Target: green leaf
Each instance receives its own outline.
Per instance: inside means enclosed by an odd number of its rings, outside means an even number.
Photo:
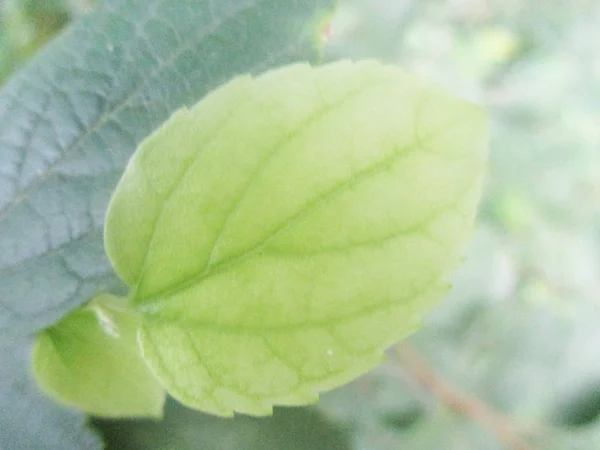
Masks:
[[[211,0],[147,1],[105,0],[50,45],[0,91],[0,333],[27,334],[49,326],[99,291],[113,290],[121,286],[104,255],[102,229],[108,201],[127,161],[140,141],[182,105],[195,103],[213,88],[239,73],[259,72],[286,62],[317,57],[317,29],[332,7],[333,0]]]
[[[123,300],[109,295],[101,295],[84,307],[71,313],[54,326],[41,333],[37,338],[33,354],[33,373],[40,386],[58,401],[78,408],[92,415],[111,417],[146,416],[161,417],[165,394],[157,379],[150,372],[139,351],[137,340],[138,316],[125,305]]]
[[[81,414],[63,408],[42,394],[29,374],[30,345],[29,339],[10,339],[2,338],[0,344],[0,406],[0,450],[57,450],[103,449],[101,439],[84,425],[84,418]]]
[[[192,109],[182,109],[142,144],[130,162],[112,200],[106,222],[106,249],[115,269],[132,290],[131,302],[146,316],[140,339],[145,357],[172,395],[189,405],[226,416],[234,410],[254,414],[269,414],[272,404],[296,405],[316,400],[316,392],[337,386],[372,368],[383,358],[382,350],[416,329],[423,314],[447,291],[446,273],[458,263],[463,243],[471,230],[485,161],[486,130],[484,114],[474,106],[425,85],[398,69],[373,62],[355,63],[343,62],[315,68],[303,64],[272,71],[258,78],[240,77],[214,92]]]

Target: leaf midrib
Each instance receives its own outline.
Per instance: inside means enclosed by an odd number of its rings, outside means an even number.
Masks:
[[[247,336],[264,336],[270,333],[283,333],[296,332],[315,329],[323,329],[334,326],[366,316],[377,311],[394,307],[407,300],[419,300],[430,292],[434,292],[447,284],[445,280],[445,271],[441,273],[437,273],[425,280],[419,288],[413,290],[407,294],[395,296],[349,313],[325,319],[286,324],[272,325],[261,324],[257,326],[240,325],[236,324],[228,325],[211,322],[189,322],[178,320],[177,321],[165,319],[157,313],[146,315],[145,320],[150,326],[154,321],[159,324],[173,324],[185,329],[200,329],[232,335]],[[414,302],[407,302],[401,307],[411,308]]]
[[[230,220],[246,197],[249,188],[256,178],[263,170],[270,159],[305,132],[308,127],[324,116],[355,100],[375,86],[383,85],[382,81],[390,81],[378,79],[372,84],[362,86],[348,93],[344,97],[333,104],[326,104],[300,123],[282,139],[278,140],[258,163],[256,168],[250,175],[244,185],[240,190],[240,194],[226,214],[219,231],[213,241],[206,265],[200,272],[205,273],[211,269],[214,254],[220,240]],[[197,158],[205,152],[200,151],[194,158],[187,169],[176,183],[161,206],[161,210],[155,223],[149,243],[146,248],[141,271],[138,275],[139,279],[132,293],[132,299],[136,295],[145,278],[145,269],[147,265],[149,255],[155,242],[156,234],[168,203],[176,193],[197,162]],[[227,125],[229,121],[244,112],[239,106],[224,120],[215,133],[213,133],[205,145],[210,146],[222,127]],[[241,106],[248,101],[252,101],[257,98],[253,95],[241,100]]]
[[[141,307],[152,303],[165,301],[169,297],[176,295],[200,283],[205,279],[212,277],[229,269],[256,255],[266,248],[269,243],[285,230],[293,226],[313,209],[359,183],[382,172],[398,161],[424,149],[426,141],[435,137],[442,133],[455,122],[459,121],[463,118],[452,119],[450,124],[443,127],[439,131],[420,138],[410,150],[396,150],[382,160],[353,175],[346,180],[336,184],[332,188],[309,201],[297,212],[274,229],[271,233],[248,250],[224,260],[212,266],[208,266],[201,272],[161,291],[145,297],[136,297],[136,291],[132,293],[130,300]],[[428,217],[424,221],[406,230],[402,230],[398,234],[412,233],[412,229],[419,229],[432,218]],[[442,207],[431,213],[433,217],[447,210]],[[476,181],[477,177],[473,178],[464,191],[468,191],[470,186]],[[448,207],[457,202],[456,198]],[[439,153],[435,153],[438,157],[442,157]]]

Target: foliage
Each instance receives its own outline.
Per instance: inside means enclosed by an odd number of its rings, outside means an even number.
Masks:
[[[137,333],[139,325],[137,315],[127,307],[125,300],[104,294],[98,296],[83,307],[72,312],[56,324],[39,334],[35,343],[32,359],[32,368],[35,378],[43,389],[59,401],[81,409],[96,416],[113,417],[146,416],[161,417],[165,394],[163,389],[149,370],[138,349]]]
[[[478,230],[466,263],[456,278],[452,292],[412,341],[440,375],[461,390],[477,396],[510,417],[516,428],[540,449],[588,450],[600,447],[599,392],[600,367],[597,355],[598,291],[599,160],[598,107],[598,29],[599,7],[594,0],[532,2],[496,0],[343,0],[332,25],[333,34],[325,50],[332,57],[373,57],[399,64],[460,94],[484,102],[492,114],[493,135],[490,171]],[[397,448],[494,450],[504,447],[469,417],[460,416],[415,385],[405,371],[388,362],[356,382],[325,395],[318,406],[298,412],[277,408],[272,419],[220,419],[203,416],[168,403],[163,429],[152,421],[94,422],[107,435],[110,448],[161,448],[167,445],[162,438],[181,448],[237,449],[242,447],[300,449],[307,434],[322,436],[327,448],[384,450]],[[49,406],[56,434],[61,430],[58,408],[50,403],[41,404],[37,393],[32,403],[40,411]],[[2,367],[12,367],[19,350],[2,354]],[[55,448],[50,432],[43,441],[31,445],[36,448]],[[12,409],[15,422],[31,429],[44,429],[18,418]],[[28,380],[24,368],[11,379]],[[318,440],[312,440],[305,448],[318,448]],[[6,41],[6,34],[0,31],[0,48]],[[28,434],[23,428],[13,428],[18,435]]]
[[[299,59],[314,59],[321,22],[332,6],[330,1],[294,1],[283,5],[277,1],[226,1],[217,3],[188,0],[178,2],[106,0],[67,30],[4,86],[0,98],[0,167],[0,329],[5,340],[7,334],[22,336],[49,326],[100,290],[118,290],[120,283],[112,271],[103,251],[102,226],[107,203],[126,162],[139,142],[174,110],[184,104],[193,104],[211,89],[239,73],[258,71]],[[6,447],[36,447],[25,433],[7,435],[18,440],[3,442]],[[8,405],[10,390],[4,390],[3,405]],[[29,340],[23,337],[20,342],[26,349]]]
[[[318,28],[329,1],[294,1],[286,7],[275,1],[221,2],[213,9],[210,2],[129,2],[122,0],[108,0],[78,22],[37,57],[27,69],[20,72],[4,87],[0,104],[0,139],[3,143],[0,200],[0,331],[24,335],[46,327],[100,290],[113,290],[120,284],[104,254],[102,232],[107,203],[126,162],[139,142],[183,104],[193,104],[206,93],[239,73],[258,71],[303,57],[314,57]],[[245,40],[233,39],[240,33],[246,33]],[[20,233],[26,222],[27,234]]]
[[[85,0],[47,0],[43,1],[35,0],[6,0],[0,3],[0,84],[4,81],[8,76],[34,54],[37,49],[46,43],[71,20],[76,18],[92,6]]]
[[[270,71],[256,78],[241,76],[213,92],[191,109],[181,109],[141,144],[128,165],[108,208],[105,231],[107,252],[116,271],[131,288],[130,302],[142,315],[140,341],[144,357],[170,394],[191,406],[222,415],[232,415],[234,411],[260,415],[270,414],[272,404],[301,405],[315,401],[319,392],[339,385],[379,364],[384,349],[416,329],[423,314],[447,291],[446,273],[458,263],[464,242],[470,233],[479,197],[487,144],[485,114],[478,108],[430,88],[398,69],[373,62],[342,62],[317,68],[301,63]]]
[[[3,336],[0,342],[0,397],[2,401],[0,411],[0,422],[2,429],[0,436],[0,449],[20,450],[41,449],[58,449],[73,450],[101,448],[102,444],[100,437],[85,425],[84,418],[79,413],[62,408],[52,400],[43,395],[29,373],[30,353],[28,340],[24,343],[19,339],[12,339]]]

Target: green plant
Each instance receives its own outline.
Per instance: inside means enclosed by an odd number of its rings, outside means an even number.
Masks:
[[[210,90],[243,72],[263,72],[291,61],[315,57],[315,44],[331,5],[326,1],[270,2],[157,2],[133,3],[109,0],[63,35],[5,88],[2,94],[3,190],[1,219],[1,332],[17,336],[3,341],[2,355],[20,362],[6,369],[9,386],[1,391],[6,398],[14,394],[14,381],[22,377],[30,333],[40,333],[34,352],[34,371],[41,385],[60,399],[92,414],[108,416],[159,415],[163,387],[185,403],[217,414],[269,414],[272,404],[305,404],[314,400],[317,392],[344,382],[374,366],[383,349],[415,329],[421,316],[446,291],[444,276],[458,261],[461,246],[472,224],[482,173],[486,127],[478,109],[427,87],[396,69],[374,63],[339,63],[318,68],[297,64],[256,77],[239,77],[205,97]],[[98,446],[94,436],[65,422],[63,435],[53,432],[59,410],[27,385],[28,393],[40,406],[40,433],[54,434],[59,448]],[[117,274],[131,289],[128,302],[104,294],[87,303],[97,292],[125,293],[104,255],[102,225],[109,197],[134,149],[139,143],[109,207],[105,238],[108,254]],[[13,426],[0,443],[17,448],[26,439],[14,424],[26,420],[21,413],[7,419],[3,410],[1,420]],[[196,106],[178,112],[147,139],[141,140],[183,104],[192,105],[204,97]],[[142,361],[134,335],[141,326]],[[27,237],[18,233],[29,220]],[[88,358],[95,349],[111,349]]]

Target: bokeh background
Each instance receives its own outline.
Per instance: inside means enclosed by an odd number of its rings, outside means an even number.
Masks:
[[[467,261],[455,276],[453,293],[427,318],[425,326],[375,371],[348,385],[327,394],[317,406],[276,410],[274,418],[223,420],[198,413],[168,402],[165,421],[92,421],[106,437],[109,449],[312,450],[501,450],[600,450],[600,2],[595,0],[341,0],[324,49],[325,58],[375,58],[401,66],[487,107],[493,122],[488,178],[477,231],[469,248]],[[0,84],[68,23],[93,8],[94,0],[0,0]]]

